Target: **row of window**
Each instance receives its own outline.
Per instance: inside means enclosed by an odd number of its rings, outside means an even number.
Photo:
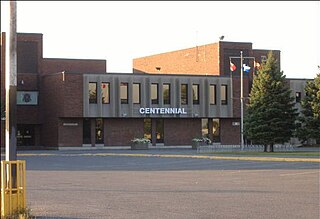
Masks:
[[[163,104],[167,105],[171,104],[171,84],[167,83],[162,84],[162,88],[163,89],[159,90],[159,84],[152,82],[150,91],[152,104],[159,104],[159,92],[162,92],[163,100]],[[110,82],[102,82],[100,87],[101,91],[101,100],[103,104],[110,104]],[[121,104],[128,104],[129,96],[129,84],[121,81],[120,86],[120,98]],[[140,104],[141,100],[141,83],[132,83],[132,102],[135,104]],[[97,104],[97,82],[89,82],[89,104]],[[181,84],[180,93],[180,102],[182,105],[186,105],[189,103],[188,98],[188,84]],[[199,84],[192,84],[192,104],[200,104],[200,95]],[[227,105],[227,85],[220,85],[220,95],[221,105]],[[209,100],[210,104],[215,105],[216,103],[216,85],[211,84],[209,88]]]

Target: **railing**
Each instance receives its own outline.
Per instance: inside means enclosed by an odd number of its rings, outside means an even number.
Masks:
[[[264,146],[262,145],[245,145],[242,151],[240,145],[228,145],[212,144],[214,145],[209,145],[201,146],[197,147],[197,153],[201,153],[218,152],[231,152],[244,151],[259,152],[263,152],[264,150]],[[295,149],[293,145],[289,144],[284,144],[282,145],[274,145],[274,151],[280,152],[283,151],[294,151]]]
[[[26,168],[25,163],[27,162],[20,160],[15,161],[1,161],[1,218],[15,213],[15,212],[26,208]]]

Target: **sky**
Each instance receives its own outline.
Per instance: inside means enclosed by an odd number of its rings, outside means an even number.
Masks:
[[[281,51],[281,69],[288,78],[314,78],[319,71],[320,59],[320,5],[319,1],[163,1],[33,1],[17,1],[17,32],[34,33],[43,33],[43,58],[52,58],[101,59],[107,60],[107,72],[120,73],[132,73],[132,60],[136,58],[218,42],[220,36],[224,35],[224,41],[245,42],[251,42],[254,49],[273,49]],[[1,32],[5,31],[9,24],[8,18],[9,2],[1,0]]]

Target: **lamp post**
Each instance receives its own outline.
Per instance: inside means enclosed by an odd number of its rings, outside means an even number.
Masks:
[[[255,57],[243,57],[243,51],[240,51],[240,57],[233,57],[229,57],[230,63],[232,59],[238,59],[240,58],[240,69],[241,67],[240,76],[241,77],[240,82],[240,118],[241,122],[240,127],[241,144],[240,145],[241,150],[245,149],[244,148],[244,135],[243,137],[244,131],[243,125],[244,111],[244,102],[243,85],[243,60],[246,59],[253,59],[255,63]],[[253,70],[254,72],[254,67]]]
[[[6,124],[6,161],[16,160],[16,133],[17,129],[16,124],[16,108],[17,74],[17,36],[16,32],[17,26],[17,19],[16,12],[17,14],[16,5],[16,1],[10,1],[10,17],[9,36],[6,41],[6,63],[5,67],[6,75]]]

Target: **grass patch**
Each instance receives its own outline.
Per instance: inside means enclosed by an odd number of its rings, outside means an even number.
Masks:
[[[320,151],[314,152],[307,151],[305,152],[301,151],[297,152],[296,151],[282,152],[253,152],[241,151],[239,152],[209,152],[209,154],[221,154],[236,155],[240,155],[257,156],[274,156],[278,155],[283,156],[305,156],[309,157],[310,156],[315,157],[319,157],[320,155]]]
[[[10,215],[5,216],[4,219],[35,219],[36,217],[31,214],[31,209],[27,207],[27,208],[17,210],[17,211]]]

